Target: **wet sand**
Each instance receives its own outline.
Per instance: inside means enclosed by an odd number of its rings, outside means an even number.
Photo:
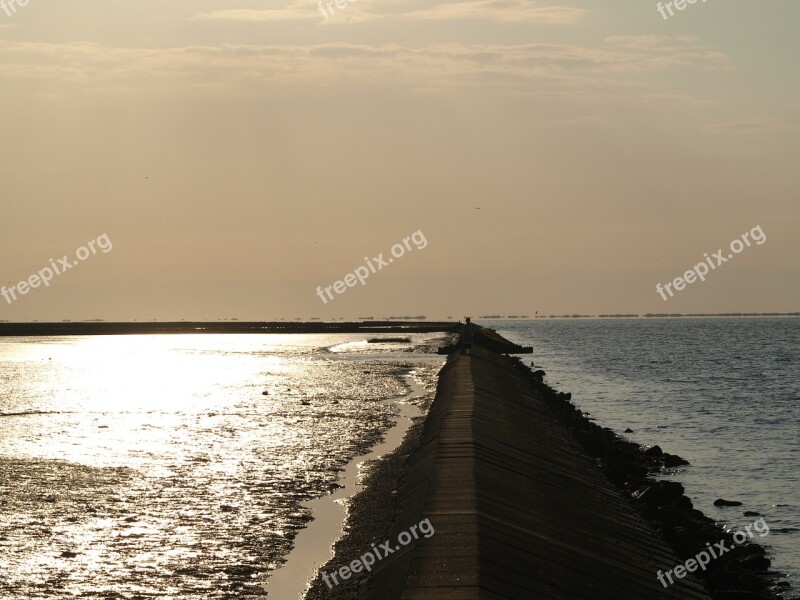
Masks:
[[[425,391],[410,374],[404,379],[410,390],[406,395],[384,401],[395,405],[399,412],[397,422],[386,434],[383,442],[376,446],[367,454],[356,457],[347,465],[337,483],[338,487],[332,494],[304,503],[305,507],[311,510],[313,521],[295,537],[293,549],[287,557],[284,565],[272,573],[263,587],[270,597],[288,600],[301,600],[320,566],[328,562],[333,556],[333,545],[343,534],[348,515],[348,506],[354,496],[364,489],[362,473],[366,464],[380,459],[385,455],[395,450],[402,442],[415,417],[421,416],[420,408],[410,402],[424,395]]]

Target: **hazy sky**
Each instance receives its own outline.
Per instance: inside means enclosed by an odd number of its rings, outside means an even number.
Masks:
[[[34,0],[0,12],[0,284],[10,287],[105,233],[114,249],[98,253],[10,304],[0,296],[0,319],[259,319],[411,315],[691,312],[800,311],[800,210],[800,97],[796,33],[800,4],[795,0],[702,0],[664,21],[651,0],[577,0],[567,3],[514,0],[427,1],[357,0],[324,16],[314,1]],[[759,225],[768,241],[750,247],[665,302],[655,290],[727,244]],[[427,241],[324,305],[315,290],[332,284],[420,229]]]

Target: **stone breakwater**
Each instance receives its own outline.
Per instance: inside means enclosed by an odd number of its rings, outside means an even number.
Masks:
[[[609,429],[592,422],[572,404],[570,393],[557,392],[542,382],[542,376],[531,373],[518,359],[513,359],[517,371],[530,378],[531,384],[551,408],[570,428],[575,438],[587,454],[599,461],[605,474],[614,485],[626,494],[682,561],[691,559],[711,545],[724,541],[725,545],[732,548],[703,571],[694,572],[694,577],[700,581],[715,600],[764,600],[789,597],[786,582],[777,581],[779,574],[770,572],[770,561],[764,548],[755,542],[737,545],[731,532],[726,532],[711,519],[695,508],[679,482],[659,480],[654,478],[677,466],[689,464],[685,459],[662,451],[658,446],[647,448],[621,438]]]
[[[544,383],[544,371],[533,372],[517,360],[476,345],[468,354],[454,351],[440,373],[436,397],[424,422],[413,428],[404,445],[375,468],[367,490],[351,506],[351,526],[336,546],[336,557],[324,569],[346,564],[374,542],[391,538],[426,517],[436,529],[436,537],[418,540],[389,557],[369,574],[330,591],[315,581],[307,598],[413,600],[460,598],[576,598],[616,599],[665,598],[735,600],[781,598],[781,590],[768,575],[769,561],[763,548],[753,542],[740,545],[713,562],[706,571],[678,580],[667,589],[657,580],[657,572],[672,569],[711,544],[731,537],[691,505],[680,483],[656,480],[654,476],[687,461],[656,448],[642,448],[589,421],[571,402],[570,394],[557,392]]]

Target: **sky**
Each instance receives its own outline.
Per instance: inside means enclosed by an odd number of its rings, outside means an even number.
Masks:
[[[791,312],[800,310],[799,236],[800,83],[796,34],[800,5],[796,0],[701,0],[670,15],[649,0],[575,0],[569,3],[517,0],[414,1],[362,0],[326,5],[298,0],[31,0],[0,3],[0,286],[0,320],[261,320],[357,317],[641,313]],[[683,287],[673,281],[707,258],[716,266]],[[756,227],[759,239],[732,256],[728,244]],[[724,264],[710,257],[721,248]]]

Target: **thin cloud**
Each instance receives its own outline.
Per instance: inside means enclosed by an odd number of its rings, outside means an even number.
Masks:
[[[273,23],[293,21],[312,21],[327,25],[362,22],[383,18],[378,15],[367,12],[361,5],[348,4],[345,9],[334,10],[334,14],[327,17],[320,11],[318,4],[296,4],[283,9],[271,10],[241,9],[219,10],[195,14],[190,20],[225,21],[230,21],[246,23]],[[327,6],[327,2],[322,2],[323,6]]]
[[[682,45],[696,44],[699,39],[695,36],[679,36],[657,35],[630,35],[628,36],[612,36],[605,39],[607,44],[622,48],[637,49],[646,49],[650,50],[674,47],[676,42]]]
[[[318,20],[323,16],[310,5],[294,5],[282,9],[274,10],[237,9],[221,10],[195,14],[191,20],[260,22],[298,21],[311,19]]]
[[[334,43],[310,45],[267,45],[225,44],[218,46],[190,46],[167,48],[120,48],[94,43],[53,44],[0,40],[0,51],[5,58],[0,67],[0,79],[37,80],[53,83],[53,90],[62,90],[63,83],[80,85],[83,93],[111,93],[151,89],[161,79],[171,91],[181,88],[238,89],[244,81],[257,93],[269,93],[283,85],[339,85],[346,82],[363,86],[376,85],[401,86],[410,91],[502,87],[513,93],[562,96],[575,103],[702,104],[710,100],[679,94],[646,94],[639,82],[639,72],[660,68],[654,61],[659,53],[562,44],[439,44],[422,46]],[[696,69],[710,68],[706,49],[686,50],[685,61]]]
[[[704,131],[712,133],[760,133],[796,131],[800,131],[800,124],[794,123],[789,123],[773,117],[755,117],[750,119],[719,123],[708,126]]]
[[[593,116],[583,116],[565,120],[556,120],[551,122],[551,124],[561,126],[577,126],[600,127],[605,126],[609,123],[605,118]]]
[[[444,20],[473,20],[564,25],[575,24],[589,12],[585,9],[565,6],[540,6],[529,0],[469,0],[462,2],[447,2],[419,10],[409,10],[406,3],[371,4],[373,11],[354,0],[350,0],[346,8],[335,11],[333,17],[322,20],[327,23],[362,21],[379,19]],[[192,20],[218,20],[248,22],[269,22],[319,20],[321,16],[317,3],[294,3],[282,9],[261,10],[251,9],[229,9],[199,13],[193,16]]]
[[[472,1],[440,4],[432,8],[407,13],[400,15],[405,18],[425,20],[477,20],[564,25],[577,23],[588,11],[584,9],[566,6],[538,6],[534,3],[527,0],[470,0]]]

